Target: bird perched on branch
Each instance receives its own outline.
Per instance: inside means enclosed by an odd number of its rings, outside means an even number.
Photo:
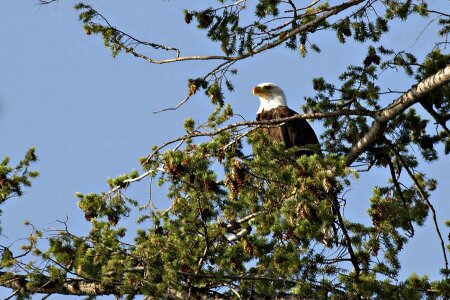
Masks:
[[[317,136],[308,122],[304,119],[296,119],[291,121],[282,123],[280,126],[264,128],[270,138],[276,141],[283,142],[287,148],[296,146],[300,149],[299,156],[305,154],[309,155],[319,152],[320,146]],[[273,83],[262,83],[253,88],[253,94],[259,97],[260,101],[260,106],[258,110],[256,119],[259,121],[266,120],[270,120],[290,117],[298,114],[287,106],[287,103],[285,95],[282,89]]]
[[[295,119],[281,123],[279,126],[272,126],[261,129],[274,141],[283,142],[286,148],[295,147],[299,148],[297,156],[306,155],[321,154],[319,141],[313,129],[305,119]],[[290,117],[299,114],[288,107],[285,95],[282,89],[273,83],[262,83],[253,88],[253,94],[259,97],[260,105],[256,117],[257,121],[272,120]],[[323,243],[327,246],[331,246],[331,242],[336,234],[336,230],[333,223],[323,221],[321,230],[324,235]],[[332,192],[331,198],[333,214],[336,214],[336,209],[338,209],[337,195]]]

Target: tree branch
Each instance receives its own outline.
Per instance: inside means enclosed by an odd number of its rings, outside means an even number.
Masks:
[[[216,73],[221,71],[226,72],[230,66],[231,67],[235,62],[236,61],[227,61],[217,66],[202,78],[202,80],[208,80],[209,77],[213,77]],[[181,100],[178,104],[172,107],[166,108],[156,111],[152,112],[155,114],[171,110],[175,110],[177,109],[188,101],[191,96],[195,94],[189,90],[185,98]]]
[[[437,112],[433,109],[432,105],[427,105],[426,103],[422,102],[421,103],[422,107],[434,118],[437,123],[438,124],[442,127],[449,137],[450,137],[450,131],[448,127],[446,125],[446,118],[442,116]]]
[[[215,60],[236,61],[244,59],[278,46],[290,38],[298,34],[309,30],[315,27],[328,18],[339,13],[348,8],[360,4],[366,0],[350,0],[334,7],[328,8],[326,12],[307,23],[292,30],[286,34],[279,36],[277,40],[270,42],[239,56],[209,55],[211,56],[178,56],[174,58],[158,60],[149,57],[135,51],[132,47],[128,47],[120,43],[117,44],[126,51],[134,55],[135,56],[143,59],[150,63],[159,64],[171,63],[181,61],[206,60]]]
[[[18,275],[4,272],[0,272],[0,284],[1,286],[15,290],[23,290],[28,292],[50,294],[73,295],[83,296],[84,295],[90,295],[94,296],[101,295],[108,295],[119,292],[119,286],[117,285],[106,286],[97,281],[89,281],[82,279],[65,279],[64,282],[60,282],[43,275],[41,275],[42,278],[39,283],[33,282],[33,288],[27,287],[29,280],[26,275]]]
[[[378,137],[380,137],[386,124],[391,120],[411,106],[419,101],[424,95],[450,81],[450,64],[435,74],[423,80],[411,88],[405,93],[399,97],[391,104],[376,114],[374,123],[370,129],[357,142],[346,156],[346,163],[348,167],[371,145],[375,142]]]
[[[39,3],[42,5],[50,4],[59,1],[57,0],[39,0]]]
[[[418,192],[420,196],[429,208],[432,214],[433,221],[441,246],[444,260],[445,264],[445,269],[448,270],[448,263],[445,246],[439,227],[436,215],[436,212],[427,195],[423,188],[418,181],[414,175],[412,171],[397,149],[393,144],[389,143],[389,145],[403,166],[416,187]]]
[[[407,209],[406,201],[403,195],[403,192],[397,177],[395,173],[395,168],[393,163],[390,157],[387,161],[390,170],[391,176],[393,183],[398,195],[402,202],[404,208]],[[408,217],[408,222],[409,230],[408,235],[410,238],[414,236],[414,228],[412,223],[410,219]]]
[[[348,233],[345,222],[344,221],[338,205],[337,200],[333,199],[331,199],[332,202],[335,209],[335,211],[338,223],[343,233],[345,241],[345,245],[349,253],[351,261],[355,271],[355,281],[359,281],[360,274],[361,270],[359,264],[359,262],[353,250],[351,237]]]

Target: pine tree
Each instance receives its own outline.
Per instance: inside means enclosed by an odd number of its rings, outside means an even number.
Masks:
[[[138,295],[164,299],[223,299],[227,298],[308,299],[336,298],[349,299],[409,299],[450,297],[450,288],[446,241],[429,197],[438,184],[421,170],[423,162],[439,164],[440,156],[450,153],[450,132],[446,124],[450,117],[450,55],[446,53],[450,23],[448,12],[429,9],[427,1],[350,0],[337,4],[319,0],[303,7],[297,6],[300,1],[261,0],[255,1],[232,1],[218,0],[202,10],[184,12],[185,22],[205,32],[211,42],[219,43],[222,53],[214,56],[183,56],[178,48],[139,39],[117,28],[91,5],[80,3],[75,6],[86,34],[100,36],[113,55],[129,54],[154,64],[175,63],[188,60],[217,60],[218,65],[203,77],[188,79],[186,97],[173,110],[189,101],[190,97],[202,91],[216,107],[205,123],[198,127],[191,117],[185,120],[185,135],[154,147],[153,152],[140,159],[142,169],[108,180],[110,190],[97,194],[78,194],[79,207],[92,227],[88,236],[77,236],[67,228],[47,236],[49,247],[39,248],[37,242],[44,233],[35,229],[22,253],[13,253],[7,248],[3,249],[0,285],[15,290],[18,298],[25,298],[36,293],[95,296],[110,295],[132,299]],[[350,66],[337,78],[311,78],[315,94],[306,98],[303,114],[293,117],[320,120],[326,130],[321,138],[324,155],[295,156],[296,149],[287,149],[281,144],[271,141],[256,129],[266,126],[275,126],[289,120],[233,122],[233,110],[224,97],[226,91],[233,91],[232,75],[238,76],[239,62],[281,46],[305,56],[311,51],[320,52],[320,45],[311,43],[311,37],[322,31],[335,31],[336,43],[352,43],[368,47],[364,61]],[[406,242],[414,237],[415,229],[423,225],[427,217],[432,219],[441,242],[443,259],[442,278],[434,281],[413,274],[402,283],[397,279],[401,267],[398,257]],[[413,53],[385,48],[380,40],[398,20],[406,22],[416,15],[431,19],[436,18],[442,40],[438,40],[424,61],[419,62]],[[355,183],[361,168],[386,170],[390,180],[373,190],[368,212],[373,224],[367,226],[345,216],[346,192]],[[0,170],[1,203],[11,195],[21,196],[21,185],[28,186],[37,173],[27,171],[30,162],[36,161],[35,151],[31,150],[15,170],[21,175],[10,175],[12,170],[5,159]],[[168,190],[169,207],[154,207],[141,199],[129,199],[125,189],[149,177]],[[380,74],[387,70],[393,70],[412,79],[410,90],[399,94],[381,87]],[[118,224],[136,207],[142,212],[137,222],[150,221],[151,226],[133,233]],[[323,234],[320,228],[324,220],[335,222],[337,229],[336,241],[331,248],[322,244]],[[174,56],[164,59],[152,58],[142,51],[145,47]],[[331,189],[338,194],[339,210],[326,195]],[[33,253],[37,259],[23,265],[23,255]],[[135,236],[133,245],[122,241],[126,235]],[[255,18],[249,22],[243,15],[249,11]]]

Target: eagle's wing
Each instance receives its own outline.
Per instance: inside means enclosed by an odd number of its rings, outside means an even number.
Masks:
[[[289,128],[293,126],[292,122],[284,123],[284,124],[280,125],[279,130],[281,139],[287,148],[289,148],[295,145],[295,141],[294,136]],[[279,110],[279,116],[276,117],[279,118],[284,118],[292,116],[296,114],[294,111],[286,107],[280,107]]]
[[[285,143],[286,147],[291,147],[292,143],[290,142],[290,138],[287,127],[283,123],[283,125],[271,127],[272,126],[260,129],[266,133],[270,136],[272,140]],[[284,110],[280,110],[280,108],[276,108],[268,111],[263,111],[257,115],[257,121],[266,120],[270,120],[282,118],[289,116],[289,111]]]
[[[283,124],[279,127],[281,139],[285,144],[287,148],[294,146],[301,148],[305,146],[310,145],[314,147],[319,147],[319,141],[314,131],[310,125],[306,120],[302,119],[297,119],[290,121]],[[279,118],[289,117],[295,115],[299,115],[294,111],[286,107],[279,107]],[[306,150],[304,151],[300,151],[300,154],[311,154],[316,151],[310,151]]]

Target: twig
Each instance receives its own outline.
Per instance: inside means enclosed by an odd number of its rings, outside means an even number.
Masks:
[[[245,5],[246,0],[239,0],[233,3],[231,3],[227,5],[225,5],[215,9],[215,11],[219,10],[220,9],[225,9],[231,7],[240,5],[241,3],[245,3],[242,5]]]
[[[232,145],[236,143],[243,138],[255,130],[256,130],[256,127],[245,132],[240,134],[230,142],[226,145],[221,148],[221,150],[225,150]]]
[[[429,13],[432,13],[442,15],[440,16],[445,16],[450,18],[450,14],[448,14],[441,12],[433,10],[425,10]]]
[[[448,127],[446,125],[446,119],[433,109],[432,105],[431,104],[429,105],[425,102],[421,102],[422,107],[434,118],[437,123],[438,124],[442,127],[449,137],[450,137],[450,131]]]
[[[181,106],[187,102],[192,95],[191,93],[187,93],[189,94],[176,105],[173,107],[166,108],[156,111],[152,112],[155,114],[171,110],[175,110],[179,108]]]
[[[413,48],[418,41],[422,35],[430,25],[438,19],[440,18],[438,17],[437,17],[433,19],[429,22],[425,26],[418,35],[412,45],[410,45],[410,48]]]
[[[136,45],[142,45],[149,46],[155,49],[162,49],[168,51],[175,51],[176,55],[176,58],[180,57],[180,50],[176,48],[150,42],[142,41],[112,26],[106,18],[102,14],[95,10],[91,8],[95,13],[101,19],[107,24],[109,28],[115,31],[128,38],[127,41],[132,40],[135,46]],[[139,54],[134,51],[134,48],[126,46],[125,44],[120,43],[120,41],[116,39],[115,38],[115,43],[121,47],[123,49],[134,54]],[[130,44],[131,46],[131,42],[127,42],[129,46]]]
[[[397,177],[395,174],[395,169],[391,159],[388,159],[388,163],[391,174],[391,177],[393,181],[395,187],[405,209],[407,208],[406,202],[404,198],[402,189],[401,188]],[[414,228],[410,219],[408,219],[408,224],[410,229],[410,233],[408,235],[410,238],[414,236]]]
[[[202,78],[202,80],[206,80],[211,76],[212,76],[217,72],[223,68],[224,70],[229,68],[229,67],[236,62],[233,62],[227,61],[217,66]],[[155,114],[171,110],[175,110],[177,109],[188,101],[191,96],[195,94],[190,91],[189,91],[186,97],[173,107],[171,107],[163,109],[156,111],[152,112]]]
[[[4,300],[8,300],[13,298],[15,296],[20,292],[20,289],[15,290],[10,296],[9,296],[5,298],[4,299]]]
[[[39,0],[39,3],[42,5],[50,4],[51,3],[59,1],[57,0]]]
[[[341,229],[345,239],[345,244],[350,256],[350,259],[355,270],[355,278],[358,282],[360,274],[360,269],[358,260],[353,250],[352,246],[351,239],[346,228],[343,218],[336,200],[332,198],[332,204],[335,209],[335,212],[338,220],[339,226]]]
[[[277,282],[294,285],[298,284],[298,281],[282,278],[259,276],[232,275],[220,274],[219,277],[225,279],[233,281],[268,281]],[[345,295],[345,292],[329,284],[322,282],[308,282],[316,288],[325,288],[341,295]],[[217,279],[218,275],[214,274],[197,274],[179,271],[178,273],[185,276],[190,277],[212,279]]]
[[[401,155],[395,145],[390,143],[389,145],[403,166],[416,187],[419,194],[423,200],[427,205],[431,211],[434,224],[438,237],[439,237],[443,255],[445,263],[445,269],[448,270],[448,263],[445,246],[439,227],[436,215],[436,212],[433,206],[429,200],[425,192],[406,162]],[[448,272],[446,272],[446,276],[448,276]]]

